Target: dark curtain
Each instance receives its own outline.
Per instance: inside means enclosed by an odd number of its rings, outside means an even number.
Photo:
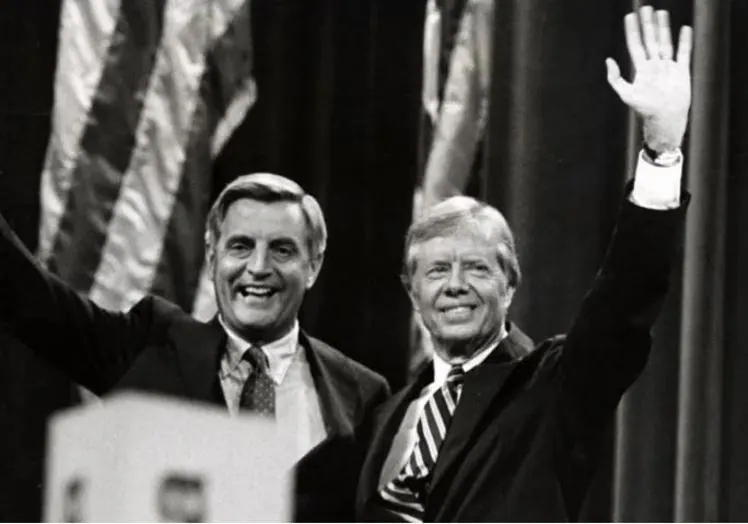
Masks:
[[[592,520],[651,521],[740,521],[748,518],[748,455],[744,442],[748,421],[742,401],[748,393],[741,378],[748,370],[748,360],[740,342],[746,338],[748,247],[746,204],[748,187],[745,181],[748,102],[745,59],[748,8],[745,2],[718,0],[654,1],[654,7],[671,10],[673,26],[692,24],[695,31],[691,125],[686,145],[686,187],[694,194],[685,231],[683,251],[674,271],[674,285],[654,333],[654,346],[648,367],[623,400],[583,516]],[[622,16],[641,2],[621,0],[613,2],[520,0],[497,0],[491,118],[486,170],[482,177],[483,196],[505,212],[518,237],[518,249],[525,278],[510,315],[536,340],[567,329],[602,257],[615,218],[625,179],[629,177],[640,145],[639,127],[606,84],[604,58],[610,55],[626,66]]]
[[[424,2],[345,0],[255,0],[252,7],[259,100],[220,157],[215,170],[215,192],[239,173],[265,170],[291,176],[320,198],[330,226],[330,248],[320,281],[307,299],[302,320],[307,330],[385,374],[396,388],[406,377],[409,306],[397,279],[417,171],[423,12]],[[658,325],[650,365],[623,401],[583,514],[586,520],[748,520],[748,450],[741,439],[748,431],[748,410],[743,409],[748,356],[739,343],[748,336],[748,235],[748,189],[743,172],[748,166],[744,143],[748,141],[748,66],[744,62],[748,9],[745,2],[724,0],[658,1],[654,5],[672,10],[674,25],[695,24],[694,100],[688,145],[687,185],[694,195],[673,288]],[[631,0],[497,0],[491,117],[480,194],[504,211],[516,231],[525,279],[510,316],[536,340],[567,329],[602,257],[639,141],[637,127],[605,82],[604,57],[613,56],[626,65],[621,17],[633,7]],[[0,209],[31,248],[36,242],[39,178],[49,126],[60,0],[17,0],[0,6]],[[71,401],[69,383],[7,336],[0,343],[0,520],[39,520],[46,417]]]

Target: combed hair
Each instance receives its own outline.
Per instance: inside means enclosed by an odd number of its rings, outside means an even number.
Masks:
[[[495,208],[470,197],[456,196],[443,201],[427,209],[423,216],[413,222],[406,234],[404,262],[402,273],[402,281],[409,290],[412,277],[416,269],[418,249],[419,245],[433,238],[451,236],[464,229],[467,223],[477,223],[484,227],[493,228],[498,234],[497,255],[499,263],[508,278],[508,285],[517,289],[522,279],[513,234],[504,216]]]
[[[326,252],[327,238],[327,229],[323,212],[317,200],[312,196],[308,194],[296,183],[282,176],[269,173],[254,173],[240,176],[227,185],[218,196],[210,210],[207,217],[205,239],[206,245],[209,250],[214,248],[220,235],[220,229],[229,208],[236,200],[247,199],[268,203],[279,202],[295,202],[299,204],[302,210],[306,226],[307,236],[307,248],[312,259],[322,256]]]

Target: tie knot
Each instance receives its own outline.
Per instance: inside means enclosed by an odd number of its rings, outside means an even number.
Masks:
[[[446,379],[446,383],[451,386],[455,385],[461,385],[464,379],[465,372],[462,365],[453,365],[450,369]]]
[[[252,344],[245,352],[242,357],[246,361],[250,363],[252,367],[264,373],[267,372],[269,365],[267,357],[260,347]]]

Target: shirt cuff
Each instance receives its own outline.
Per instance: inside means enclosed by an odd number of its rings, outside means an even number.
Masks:
[[[641,151],[638,158],[633,187],[632,191],[629,197],[630,201],[641,207],[659,210],[676,209],[680,205],[681,185],[683,166],[682,158],[674,166],[667,167],[656,166],[644,158],[644,152]]]

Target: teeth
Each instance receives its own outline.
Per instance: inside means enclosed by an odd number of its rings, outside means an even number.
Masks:
[[[470,308],[466,306],[457,306],[459,307],[455,307],[447,309],[447,312],[458,313],[464,313],[470,311]]]
[[[273,293],[273,289],[267,287],[261,286],[246,286],[240,289],[240,293],[244,296],[253,296],[268,297]]]

